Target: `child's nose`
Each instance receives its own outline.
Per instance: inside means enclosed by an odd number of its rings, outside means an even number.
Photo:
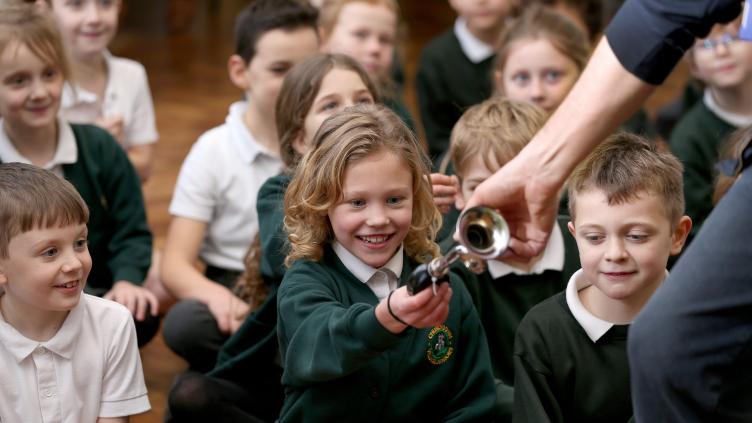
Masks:
[[[62,268],[63,273],[68,273],[77,271],[81,269],[83,265],[81,258],[74,252],[71,252],[66,255]]]
[[[533,102],[537,102],[542,101],[545,97],[545,91],[543,85],[542,80],[538,78],[533,78],[530,85],[530,97]]]
[[[101,12],[100,7],[97,2],[89,2],[87,7],[85,11],[86,20],[92,22],[92,21],[97,22],[101,19]]]
[[[626,249],[622,240],[614,237],[607,242],[605,258],[609,261],[620,261],[625,260],[627,256]]]
[[[384,226],[389,224],[390,220],[386,212],[383,207],[372,207],[369,213],[367,222],[366,223],[370,226]]]

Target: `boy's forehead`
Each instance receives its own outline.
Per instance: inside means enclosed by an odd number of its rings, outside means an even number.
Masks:
[[[318,35],[312,27],[304,26],[300,26],[291,29],[279,28],[272,29],[262,34],[256,42],[256,52],[254,59],[257,57],[271,61],[284,60],[291,60],[296,61],[313,54],[318,50],[319,42]]]
[[[660,195],[654,192],[648,190],[644,190],[630,194],[623,198],[613,198],[609,201],[608,193],[600,188],[593,188],[591,187],[574,193],[575,215],[579,221],[582,217],[595,216],[610,216],[609,212],[617,208],[627,208],[631,210],[639,210],[641,215],[630,216],[634,218],[649,217],[657,217],[666,218],[670,224],[671,218],[670,208],[667,201]]]

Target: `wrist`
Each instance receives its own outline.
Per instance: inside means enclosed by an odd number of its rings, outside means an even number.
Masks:
[[[376,307],[375,310],[375,314],[376,318],[381,325],[390,332],[394,334],[399,334],[409,327],[404,324],[400,323],[392,317],[388,310],[387,302],[388,298],[384,298]]]

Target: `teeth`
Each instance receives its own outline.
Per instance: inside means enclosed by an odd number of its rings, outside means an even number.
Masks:
[[[77,282],[70,282],[63,284],[57,286],[64,288],[72,288],[76,286],[77,284]]]
[[[385,242],[388,238],[388,236],[384,235],[381,235],[377,236],[365,236],[359,237],[363,240],[368,243],[380,243]]]

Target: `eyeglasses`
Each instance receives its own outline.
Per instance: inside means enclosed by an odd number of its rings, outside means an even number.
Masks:
[[[698,47],[708,50],[715,49],[718,45],[722,45],[725,47],[730,47],[731,43],[740,39],[737,34],[731,34],[727,33],[717,38],[709,38],[702,40]]]

